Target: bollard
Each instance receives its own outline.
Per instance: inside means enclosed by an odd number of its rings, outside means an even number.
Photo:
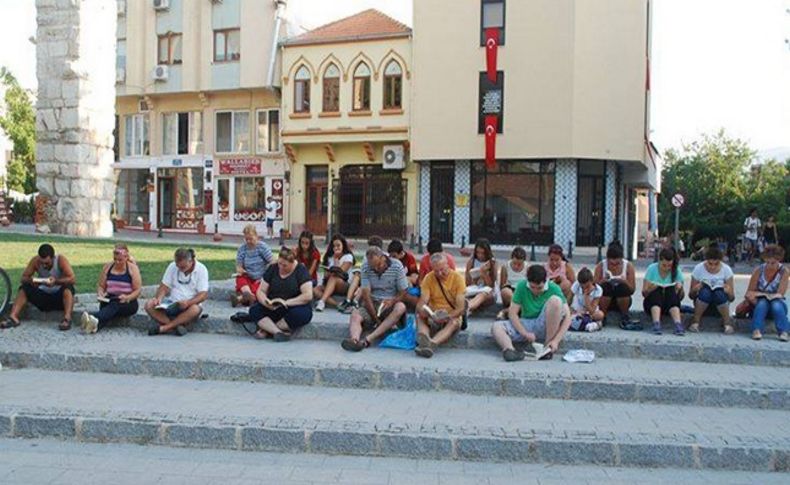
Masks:
[[[573,241],[569,241],[568,244],[568,250],[567,259],[572,259],[573,257]]]
[[[283,247],[284,245],[284,230],[285,229],[281,228],[279,230],[279,239],[278,243],[280,247]]]
[[[658,241],[654,241],[654,262],[658,262],[659,258],[659,249],[660,243],[659,245]]]
[[[413,251],[415,247],[415,234],[413,233],[411,233],[409,245],[409,249]]]
[[[535,262],[536,260],[536,251],[535,244],[534,240],[531,244],[530,258],[530,262]]]
[[[602,247],[599,243],[598,248],[597,255],[596,264],[601,262],[603,258],[602,257]]]
[[[218,223],[215,223],[214,234],[217,234],[218,232]]]
[[[418,252],[419,254],[423,254],[424,250],[423,245],[423,238],[421,234],[418,239]]]
[[[464,236],[462,236],[461,247],[461,249],[465,248],[466,242],[466,237]]]

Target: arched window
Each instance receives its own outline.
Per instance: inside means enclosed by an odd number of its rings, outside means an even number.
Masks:
[[[310,71],[303,65],[298,69],[294,78],[294,112],[299,113],[310,113]]]
[[[323,81],[323,104],[322,108],[323,112],[339,112],[340,80],[340,69],[333,63],[328,66],[324,72]]]
[[[402,69],[398,61],[392,60],[387,65],[384,72],[384,90],[383,105],[384,109],[402,109]]]
[[[370,96],[371,74],[369,66],[366,63],[362,62],[356,66],[354,73],[353,84],[353,111],[370,111]]]

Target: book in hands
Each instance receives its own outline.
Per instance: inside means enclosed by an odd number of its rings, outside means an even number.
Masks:
[[[179,304],[178,302],[175,302],[169,299],[164,299],[154,308],[160,310],[164,310],[166,311],[170,309],[174,310],[178,308]]]
[[[428,305],[423,305],[423,309],[433,321],[439,321],[447,319],[449,317],[449,313],[445,310],[441,309],[436,311],[432,310]]]
[[[526,359],[531,360],[537,361],[542,360],[548,360],[549,356],[553,353],[551,347],[534,341],[531,345],[532,349],[529,348],[529,346],[524,350]]]
[[[109,303],[112,301],[118,301],[119,297],[115,296],[108,295],[104,296],[99,296],[97,297],[97,301],[101,303]]]
[[[764,298],[770,301],[780,299],[778,300],[784,299],[784,295],[777,293],[772,293],[774,294],[759,292],[754,295],[758,298]]]
[[[465,293],[466,297],[473,297],[479,294],[484,293],[489,293],[494,290],[488,286],[478,286],[468,286]]]
[[[383,313],[385,309],[385,303],[383,302],[381,302],[378,307],[376,313],[377,317],[380,318],[381,318]]]
[[[287,305],[284,299],[280,298],[270,299],[267,297],[265,297],[264,302],[267,306],[274,308],[279,307],[287,307]]]
[[[44,284],[48,282],[50,278],[33,277],[31,281],[35,284]]]

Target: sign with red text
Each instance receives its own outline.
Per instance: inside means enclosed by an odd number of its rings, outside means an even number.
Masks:
[[[242,158],[238,159],[227,159],[219,160],[219,171],[220,175],[257,175],[261,174],[261,168],[262,160],[258,158]]]

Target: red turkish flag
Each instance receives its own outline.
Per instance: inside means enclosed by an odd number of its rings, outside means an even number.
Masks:
[[[496,166],[496,139],[498,127],[498,117],[495,115],[487,115],[485,118],[485,131],[486,153],[485,161],[487,169],[494,169]]]
[[[487,66],[487,77],[491,83],[497,83],[497,56],[499,44],[499,28],[489,28],[485,30]]]

